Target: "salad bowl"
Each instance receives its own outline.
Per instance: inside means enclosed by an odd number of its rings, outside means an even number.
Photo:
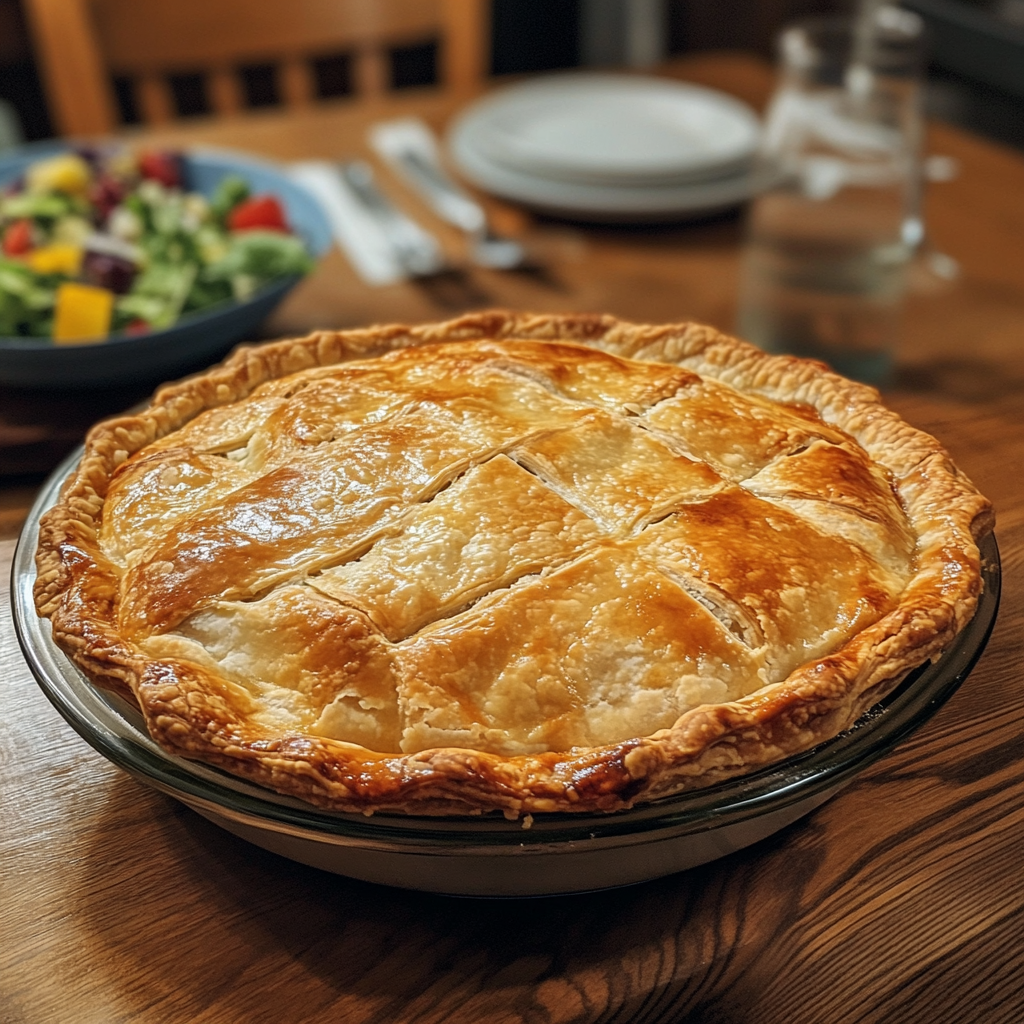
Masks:
[[[101,341],[61,345],[42,337],[0,336],[0,385],[33,388],[81,389],[130,382],[150,384],[197,369],[222,356],[235,343],[251,335],[303,276],[292,272],[267,281],[242,300],[228,299],[204,309],[183,315],[169,326],[140,333],[116,332]],[[181,155],[183,190],[210,198],[227,177],[242,178],[253,194],[274,196],[281,205],[293,234],[299,238],[313,261],[323,255],[331,244],[330,231],[315,199],[274,163],[226,151],[195,149]],[[72,149],[67,142],[49,142],[26,146],[0,156],[0,191],[18,181],[32,165]]]

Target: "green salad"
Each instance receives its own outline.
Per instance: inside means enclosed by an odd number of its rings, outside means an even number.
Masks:
[[[238,176],[225,176],[211,198],[184,189],[182,156],[171,152],[112,153],[79,150],[36,162],[0,198],[0,336],[43,337],[64,344],[99,340],[114,332],[143,333],[169,327],[182,316],[232,299],[242,301],[274,278],[307,273],[314,264],[302,240],[291,232],[282,204],[273,195],[252,195],[246,182]]]

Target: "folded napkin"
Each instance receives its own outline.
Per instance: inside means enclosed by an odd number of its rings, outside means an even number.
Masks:
[[[416,117],[406,117],[374,124],[369,131],[368,138],[373,149],[399,171],[403,170],[403,156],[411,152],[419,155],[432,164],[439,162],[439,149],[434,134],[425,121]]]
[[[352,192],[335,165],[327,161],[307,161],[291,165],[289,175],[314,196],[323,209],[337,243],[359,275],[369,284],[379,286],[392,284],[406,279],[407,275],[396,258],[393,247],[376,221]]]

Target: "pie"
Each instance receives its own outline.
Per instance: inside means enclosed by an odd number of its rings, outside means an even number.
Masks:
[[[884,408],[876,391],[831,374],[821,363],[771,356],[700,325],[637,326],[600,316],[541,316],[491,312],[433,325],[332,332],[238,351],[219,368],[159,391],[148,409],[94,427],[81,462],[41,524],[36,601],[58,644],[95,684],[132,696],[161,747],[331,810],[433,814],[611,811],[755,770],[836,736],[919,665],[941,653],[972,616],[981,587],[977,540],[993,526],[991,508],[934,440]]]

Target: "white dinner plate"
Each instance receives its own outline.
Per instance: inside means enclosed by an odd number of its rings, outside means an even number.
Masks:
[[[654,222],[705,216],[737,206],[771,183],[767,175],[753,166],[759,131],[759,120],[750,108],[725,94],[685,83],[628,75],[571,74],[531,80],[492,94],[470,106],[452,123],[447,140],[451,160],[467,179],[483,190],[548,214],[605,222]]]
[[[750,199],[771,182],[766,173],[750,170],[706,182],[677,184],[621,185],[582,183],[531,175],[507,166],[496,164],[476,149],[457,122],[448,137],[450,154],[456,167],[471,182],[483,190],[542,212],[566,217],[605,222],[654,222],[703,216],[729,209]]]
[[[485,97],[463,114],[459,130],[464,142],[489,163],[535,177],[552,178],[577,184],[634,186],[691,184],[737,174],[749,167],[757,146],[760,122],[752,109],[732,97],[704,87],[664,79],[618,74],[570,74],[530,80]]]

